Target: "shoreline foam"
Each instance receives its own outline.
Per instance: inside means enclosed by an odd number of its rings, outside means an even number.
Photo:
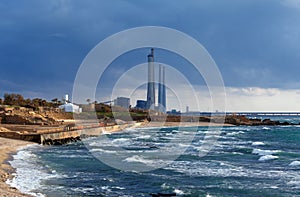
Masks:
[[[20,149],[27,146],[28,145],[33,143],[25,141],[11,139],[3,138],[0,137],[0,151],[1,149],[0,156],[0,192],[0,196],[7,196],[24,197],[28,197],[31,195],[24,194],[19,191],[15,188],[12,187],[6,183],[7,180],[13,178],[14,169],[8,164],[8,160],[10,160],[11,156],[17,152]]]

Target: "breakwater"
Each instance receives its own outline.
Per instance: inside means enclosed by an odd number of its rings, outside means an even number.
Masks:
[[[124,129],[133,125],[129,124],[102,126],[97,125],[79,125],[78,126],[72,125],[68,125],[64,127],[51,128],[43,129],[32,131],[12,131],[0,132],[0,137],[23,140],[28,141],[34,142],[45,145],[57,145],[66,144],[66,143],[80,140],[82,138],[87,137],[98,136],[104,133],[111,132],[116,132]]]

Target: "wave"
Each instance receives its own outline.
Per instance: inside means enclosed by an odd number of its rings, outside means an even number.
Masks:
[[[167,183],[163,183],[161,186],[162,189],[169,189],[170,187]]]
[[[254,142],[253,141],[252,146],[262,146],[266,144],[264,142],[256,141],[258,142]]]
[[[253,129],[252,127],[250,130],[249,126],[236,126],[232,127],[225,127],[221,130],[227,131],[231,131],[235,130],[242,131],[249,131]]]
[[[69,155],[65,154],[61,154],[63,155],[58,155],[55,157],[62,158],[90,158],[90,156],[89,155],[77,154],[67,154]]]
[[[135,139],[150,139],[151,137],[151,135],[142,135],[140,136],[139,136]]]
[[[177,194],[175,195],[184,195],[185,194],[182,190],[178,189],[174,189],[174,191],[173,192]]]
[[[74,187],[76,188],[71,188],[72,191],[76,192],[80,192],[86,194],[87,194],[92,191],[96,189],[93,188],[89,188],[81,187]]]
[[[290,163],[289,166],[299,166],[300,165],[300,161],[294,161]]]
[[[297,189],[299,189],[300,187],[300,177],[298,176],[296,177],[295,177],[290,181],[287,183],[288,185],[292,186]]]
[[[240,131],[236,132],[233,132],[225,134],[228,136],[235,136],[240,134],[244,134],[246,132]]]
[[[150,165],[154,163],[154,161],[148,159],[142,158],[144,157],[137,155],[133,155],[135,156],[129,157],[127,158],[122,161],[131,162],[137,162],[146,164],[150,164]]]
[[[99,148],[93,148],[95,149],[91,149],[90,152],[98,152],[111,153],[115,153],[113,154],[117,153],[117,151],[107,150]]]
[[[130,139],[126,138],[120,138],[112,140],[112,143],[122,144],[122,143],[130,141]]]
[[[257,154],[261,156],[270,155],[275,154],[281,152],[280,150],[267,150],[257,149],[253,149],[252,153],[255,154]]]
[[[263,155],[265,156],[261,156],[259,159],[259,161],[265,161],[277,159],[280,158],[278,156],[270,155]]]
[[[39,197],[46,196],[41,193],[33,192],[42,187],[41,183],[48,179],[63,177],[54,170],[50,170],[49,166],[42,166],[39,162],[39,158],[31,151],[36,148],[40,149],[40,145],[32,145],[34,146],[27,147],[18,151],[16,155],[13,155],[13,160],[9,162],[12,167],[16,169],[15,176],[11,179],[7,180],[7,183],[11,186],[16,188],[20,191],[27,194]]]

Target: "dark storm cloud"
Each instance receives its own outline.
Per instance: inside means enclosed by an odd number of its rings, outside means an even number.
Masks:
[[[56,97],[72,90],[72,86],[77,70],[87,53],[98,43],[109,35],[128,28],[146,25],[159,25],[174,28],[184,32],[195,38],[205,46],[217,63],[223,75],[226,85],[239,87],[250,86],[288,88],[299,88],[298,75],[300,71],[299,63],[300,39],[300,29],[299,25],[300,11],[298,4],[293,0],[279,1],[268,0],[260,1],[239,1],[235,0],[227,1],[161,1],[157,0],[147,1],[78,1],[58,0],[40,1],[36,0],[22,1],[4,1],[0,2],[0,64],[1,68],[0,77],[0,95],[7,91],[16,92],[37,92],[46,97]]]

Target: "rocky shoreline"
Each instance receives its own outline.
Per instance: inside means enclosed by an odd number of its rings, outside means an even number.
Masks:
[[[214,122],[218,122],[221,120],[222,120],[227,124],[231,124],[237,126],[285,126],[300,125],[300,123],[297,124],[288,122],[287,121],[281,122],[276,120],[272,120],[268,118],[264,119],[256,118],[249,118],[245,116],[244,116],[229,115],[222,118],[218,117],[211,117],[210,116],[209,121]]]

